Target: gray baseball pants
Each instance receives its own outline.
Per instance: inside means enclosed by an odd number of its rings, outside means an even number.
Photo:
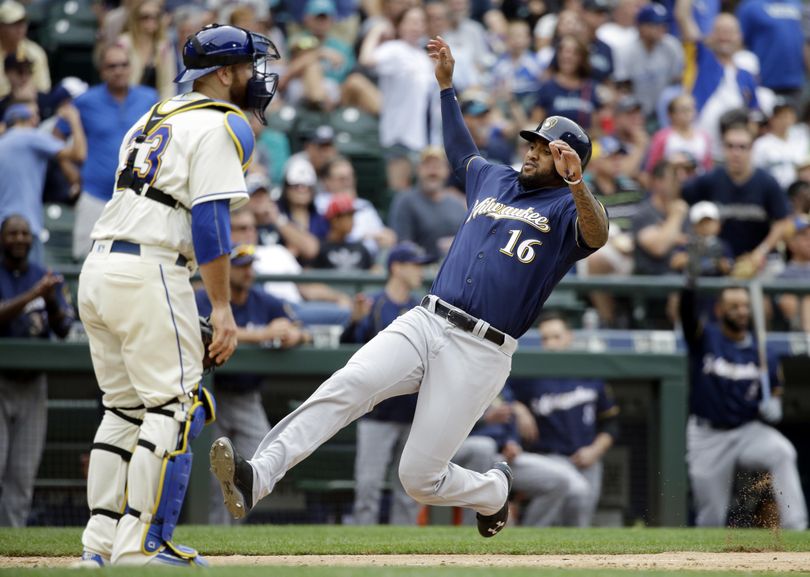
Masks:
[[[269,429],[270,425],[263,407],[260,391],[236,392],[215,390],[214,394],[217,405],[216,412],[216,419],[212,425],[212,439],[228,435],[239,454],[248,455],[254,452],[263,438],[263,432]],[[224,525],[237,524],[241,521],[233,519],[225,507],[219,481],[211,474],[211,480],[209,510],[209,524]]]
[[[808,526],[807,509],[796,465],[796,451],[792,444],[776,429],[759,421],[752,421],[732,430],[718,430],[699,423],[693,415],[687,423],[687,459],[690,479],[697,513],[696,524],[700,526],[722,526],[726,524],[728,510],[736,468],[768,470],[771,474],[773,490],[780,516],[780,526],[785,529],[805,530]]]
[[[34,483],[44,447],[47,425],[47,383],[45,374],[41,374],[28,381],[19,381],[0,376],[0,526],[25,527],[30,511],[34,488]]]
[[[496,470],[481,474],[461,467],[450,462],[477,421],[501,389],[509,373],[516,341],[509,336],[500,347],[482,337],[489,325],[480,320],[474,333],[463,331],[422,307],[418,306],[401,316],[353,355],[346,365],[320,386],[308,400],[281,421],[267,434],[250,462],[254,469],[254,503],[269,494],[285,473],[346,425],[369,411],[383,399],[419,391],[412,429],[404,448],[399,468],[399,477],[406,492],[422,504],[469,507],[485,515],[495,514],[507,499],[507,488],[502,474]]]

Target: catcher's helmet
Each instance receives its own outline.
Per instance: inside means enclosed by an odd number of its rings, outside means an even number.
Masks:
[[[253,77],[248,84],[246,97],[247,105],[264,123],[264,110],[274,96],[279,75],[269,71],[269,61],[279,59],[279,54],[274,44],[266,37],[235,26],[211,24],[187,39],[183,49],[183,61],[185,68],[175,79],[176,83],[191,81],[202,77],[221,67],[235,64],[252,62],[254,71]]]
[[[590,138],[583,128],[570,119],[560,116],[550,116],[539,124],[535,131],[522,130],[519,136],[531,142],[540,138],[549,142],[556,140],[562,140],[572,147],[580,158],[583,170],[591,158],[592,147]]]

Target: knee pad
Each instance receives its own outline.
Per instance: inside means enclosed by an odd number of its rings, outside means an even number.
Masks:
[[[145,438],[138,439],[137,445],[148,450],[161,460],[155,500],[151,512],[141,511],[128,507],[127,513],[135,516],[148,525],[143,538],[142,547],[143,554],[152,555],[167,547],[182,558],[189,559],[197,556],[197,552],[192,549],[172,544],[173,532],[177,524],[188,485],[193,457],[189,443],[198,436],[204,426],[215,420],[215,403],[212,395],[199,385],[191,397],[191,403],[174,400],[161,406],[146,409],[147,416],[154,415],[180,423],[176,446],[172,449],[159,446]]]
[[[145,411],[143,406],[133,407],[105,407],[105,413],[91,446],[91,458],[88,479],[88,502],[91,516],[100,515],[111,519],[117,522],[123,514],[128,467],[137,441],[143,415]]]

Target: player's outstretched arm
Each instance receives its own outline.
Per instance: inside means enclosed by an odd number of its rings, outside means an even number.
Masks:
[[[449,45],[439,35],[427,43],[428,54],[435,63],[435,75],[441,91],[441,105],[443,138],[446,152],[451,168],[460,180],[466,183],[466,171],[469,160],[480,154],[464,122],[452,84],[454,61]]]
[[[561,140],[555,140],[548,145],[552,152],[556,170],[563,178],[569,186],[576,206],[580,232],[582,237],[589,247],[595,249],[602,247],[607,242],[608,234],[608,219],[604,208],[595,198],[588,189],[582,179],[582,170],[581,159],[571,146]]]

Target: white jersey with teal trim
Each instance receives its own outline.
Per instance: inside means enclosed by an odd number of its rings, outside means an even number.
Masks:
[[[229,198],[231,211],[249,201],[243,173],[250,161],[252,142],[243,144],[238,136],[244,136],[244,125],[248,124],[243,114],[234,106],[234,113],[208,107],[189,110],[170,116],[156,128],[141,146],[135,160],[135,175],[176,200],[183,206],[173,208],[125,189],[116,190],[90,235],[95,240],[109,239],[130,241],[144,245],[154,245],[177,251],[191,260],[194,254],[191,230],[191,208],[198,203]],[[151,110],[128,131],[119,151],[119,173],[125,167],[136,137],[141,132],[149,117]],[[160,103],[157,110],[164,114],[192,101],[205,99],[201,93],[190,92]],[[239,123],[242,130],[233,130],[232,125]]]

